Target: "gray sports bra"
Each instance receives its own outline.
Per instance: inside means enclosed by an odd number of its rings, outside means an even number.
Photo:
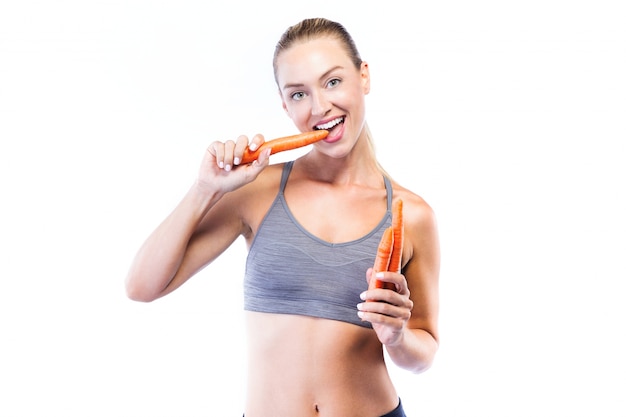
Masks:
[[[392,188],[388,178],[384,178],[387,195],[387,213],[373,230],[361,238],[350,242],[334,244],[318,238],[305,230],[291,214],[284,197],[284,189],[294,161],[285,164],[278,194],[262,222],[251,246],[247,258],[244,281],[244,309],[250,311],[302,315],[342,321],[370,328],[371,324],[358,318],[356,305],[362,301],[358,296],[368,288],[365,276],[366,269],[373,266],[379,242],[385,229],[391,225]]]

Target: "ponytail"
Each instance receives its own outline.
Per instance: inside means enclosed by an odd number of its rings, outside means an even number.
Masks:
[[[363,128],[365,132],[365,138],[372,157],[376,165],[377,169],[379,169],[384,176],[390,179],[392,179],[388,173],[382,166],[378,160],[376,156],[376,150],[375,145],[371,131],[366,121]]]

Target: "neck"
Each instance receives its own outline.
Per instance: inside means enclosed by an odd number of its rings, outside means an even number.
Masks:
[[[314,149],[299,160],[300,169],[310,178],[319,181],[338,185],[361,184],[371,183],[372,181],[379,182],[383,173],[378,165],[372,148],[368,142],[366,137],[361,137],[357,142],[349,154],[344,157],[336,158],[319,152]]]

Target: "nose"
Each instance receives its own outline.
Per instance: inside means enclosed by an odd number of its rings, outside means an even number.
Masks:
[[[329,100],[325,96],[322,92],[317,92],[312,94],[311,107],[312,105],[311,111],[312,115],[320,117],[325,115],[330,111],[332,106]]]

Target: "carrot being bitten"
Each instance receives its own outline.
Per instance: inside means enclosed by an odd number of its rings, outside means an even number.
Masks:
[[[296,135],[288,136],[275,139],[265,142],[255,151],[250,151],[248,147],[244,152],[241,163],[244,164],[250,163],[257,159],[264,149],[271,148],[270,154],[274,154],[279,152],[296,149],[305,146],[309,145],[326,138],[329,134],[329,130],[316,130],[314,131],[301,133]]]
[[[373,269],[373,273],[388,271],[397,272],[401,272],[401,266],[404,235],[403,208],[402,199],[397,199],[392,208],[392,226],[385,230],[378,247],[375,263]],[[379,280],[374,280],[374,288],[395,289],[395,284],[384,282]]]

